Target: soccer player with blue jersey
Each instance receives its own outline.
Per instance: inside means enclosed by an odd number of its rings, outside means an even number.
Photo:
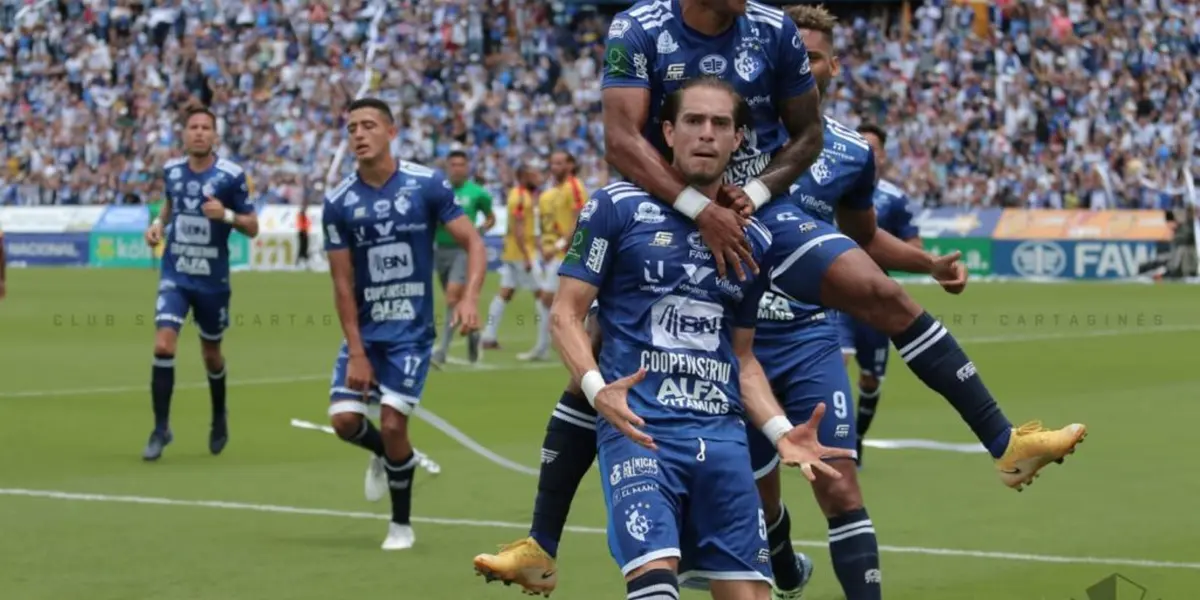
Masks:
[[[863,459],[863,440],[871,424],[880,399],[880,388],[885,377],[890,343],[888,336],[849,317],[840,322],[843,327],[843,339],[851,340],[855,358],[861,370],[858,383],[857,422],[857,456],[860,467]],[[917,248],[924,248],[918,227],[913,222],[912,202],[899,186],[881,177],[886,165],[886,132],[875,124],[863,123],[856,129],[871,146],[878,180],[873,195],[873,200],[879,229]],[[848,367],[850,355],[846,353],[845,358]]]
[[[199,330],[202,355],[208,375],[212,410],[209,444],[210,453],[217,455],[222,452],[229,439],[226,400],[226,363],[221,351],[221,340],[229,322],[229,306],[231,297],[228,240],[231,231],[236,230],[252,238],[258,234],[258,222],[250,199],[244,170],[233,161],[216,156],[216,116],[206,108],[191,108],[186,113],[183,136],[188,156],[171,160],[163,165],[167,199],[158,218],[145,231],[146,242],[153,248],[165,239],[161,276],[156,303],[154,357],[151,382],[152,402],[155,424],[142,456],[147,461],[158,460],[173,437],[169,420],[178,334],[190,312]]]
[[[693,221],[636,185],[618,182],[596,193],[580,215],[574,243],[559,273],[564,277],[552,313],[553,335],[571,374],[581,381],[588,400],[606,419],[597,423],[599,457],[608,512],[610,551],[623,571],[629,600],[678,600],[680,583],[709,587],[716,600],[765,600],[771,596],[766,526],[748,463],[745,421],[749,421],[771,440],[786,463],[800,466],[810,480],[836,472],[820,458],[850,457],[851,451],[824,448],[813,439],[824,409],[819,405],[805,425],[794,428],[778,407],[752,349],[759,300],[768,282],[762,274],[736,281],[717,275],[712,253],[698,258],[686,240],[700,236]],[[742,139],[741,126],[749,121],[748,108],[725,80],[697,77],[667,97],[660,115],[665,144],[673,151],[673,165],[691,187],[714,201],[730,156]],[[603,347],[598,362],[583,323],[592,302],[598,300]],[[746,230],[753,260],[760,260],[771,244],[771,235],[753,219]]]
[[[359,168],[325,196],[323,224],[338,317],[345,337],[336,359],[331,383],[329,412],[332,426],[341,439],[369,450],[384,467],[393,509],[383,550],[409,549],[416,542],[410,519],[413,476],[418,460],[408,436],[408,417],[420,402],[436,333],[433,315],[434,236],[439,222],[467,253],[467,284],[461,300],[455,305],[453,322],[465,335],[478,329],[477,300],[486,269],[486,251],[477,229],[456,204],[452,186],[441,172],[394,158],[389,147],[398,130],[389,106],[377,99],[367,98],[351,102],[347,128]],[[369,402],[382,404],[379,430],[367,418]]]
[[[744,218],[692,189],[665,158],[668,150],[657,115],[666,97],[690,79],[707,74],[727,80],[749,105],[752,121],[726,172],[725,181],[742,186],[749,203],[756,207],[784,193],[820,153],[822,135],[818,95],[811,75],[806,51],[793,23],[777,8],[746,0],[644,0],[615,16],[608,31],[603,87],[606,160],[630,181],[694,221],[700,232],[693,238],[711,250],[717,273],[723,277],[729,264],[741,279],[754,264],[743,232]],[[542,453],[554,459],[542,463],[530,537],[507,546],[497,555],[481,554],[474,560],[477,571],[541,591],[553,590],[556,580],[554,559],[574,494],[595,458],[595,413],[583,395],[578,381],[570,381],[548,422]],[[594,343],[600,343],[594,320],[589,323]],[[724,190],[717,195],[727,201]]]

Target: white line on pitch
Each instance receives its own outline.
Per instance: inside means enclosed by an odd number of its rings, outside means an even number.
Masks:
[[[1075,332],[965,337],[958,340],[965,345],[973,345],[1034,342],[1152,334],[1200,331],[1200,325],[1181,325],[1156,327],[1081,331]],[[105,395],[144,392],[149,387],[145,385],[92,388],[82,388],[50,390],[0,391],[0,399],[69,396]],[[500,371],[540,370],[562,368],[558,361],[528,363],[463,366],[451,362],[448,366],[454,366],[453,373],[482,373]],[[328,379],[329,375],[303,375],[283,377],[239,379],[233,378],[227,383],[231,386],[258,386],[300,382],[323,381]],[[177,383],[175,389],[207,389],[208,381]]]
[[[384,514],[221,501],[182,500],[165,498],[81,493],[13,488],[0,488],[0,496],[12,496],[74,501],[84,501],[220,509],[356,519],[383,520],[390,517]],[[1200,570],[1200,563],[1192,563],[1123,558],[1063,556],[954,549],[898,546],[879,546],[882,552],[977,558],[997,560],[1068,564],[1083,564],[1173,569]],[[413,522],[441,525],[527,530],[528,524],[501,521],[419,517],[412,517]],[[604,528],[567,526],[565,530],[588,534],[605,534]],[[796,546],[825,548],[829,543],[820,541],[797,541]]]

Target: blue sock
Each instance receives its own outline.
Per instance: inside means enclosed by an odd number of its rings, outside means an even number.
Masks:
[[[829,545],[833,566],[847,600],[878,600],[882,599],[879,551],[874,528],[865,508],[861,508],[829,519]]]
[[[151,386],[152,396],[152,404],[156,431],[164,433],[169,430],[169,422],[170,406],[174,383],[174,356],[169,354],[156,354],[153,361]]]
[[[543,443],[537,493],[530,534],[546,552],[555,557],[574,496],[582,480],[591,466],[597,454],[595,429],[597,413],[588,403],[585,396],[564,391],[550,418]]]
[[[633,580],[627,582],[627,600],[679,600],[679,587],[677,575],[669,570],[661,569],[657,569],[646,572]]]
[[[803,576],[796,561],[796,556],[790,536],[790,516],[786,507],[781,503],[779,516],[776,521],[768,526],[767,531],[771,565],[776,587],[787,592],[800,587]]]
[[[213,421],[216,422],[224,419],[226,415],[226,369],[223,365],[219,372],[208,374]]]
[[[392,509],[391,522],[402,525],[409,525],[411,517],[412,484],[418,462],[416,455],[412,453],[407,458],[397,461],[387,458],[385,468],[389,484]]]
[[[992,397],[972,363],[947,329],[925,311],[902,333],[891,339],[912,372],[931,389],[946,398],[970,427],[980,441],[996,459],[1002,456],[1007,448],[1012,426]]]

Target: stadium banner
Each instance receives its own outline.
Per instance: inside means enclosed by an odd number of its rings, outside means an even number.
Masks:
[[[249,243],[249,268],[253,270],[271,271],[297,270],[296,261],[298,250],[298,234],[294,231],[289,233],[262,233]],[[320,271],[328,271],[328,265],[323,248],[323,237],[319,228],[314,228],[310,233],[309,269]]]
[[[1118,240],[1141,241],[1155,240],[1168,241],[1172,236],[1166,222],[1165,211],[1155,210],[1047,210],[1005,209],[992,236],[995,240]]]
[[[989,238],[1000,220],[1003,210],[996,208],[974,209],[946,208],[927,208],[914,212],[913,223],[919,228],[922,238]]]
[[[90,266],[104,268],[158,268],[165,245],[161,244],[152,248],[145,243],[143,231],[115,231],[111,232],[97,231],[90,234]],[[249,239],[237,232],[232,232],[228,243],[231,268],[245,267],[249,262]]]
[[[49,233],[86,232],[90,231],[106,210],[106,206],[0,206],[0,226],[5,231],[11,233]]]
[[[150,212],[146,206],[111,205],[107,207],[101,215],[91,231],[98,232],[143,232],[148,228],[150,221]]]
[[[1137,277],[1140,264],[1156,257],[1159,241],[1030,240],[1020,241],[998,240],[993,242],[992,252],[993,274],[1003,277],[1047,279],[1061,278],[1074,279],[1124,279]]]
[[[285,233],[292,234],[293,240],[298,232],[297,218],[301,207],[294,205],[267,205],[257,212],[260,229],[260,235],[264,233]],[[323,206],[310,206],[306,211],[311,223],[310,235],[320,228]]]
[[[971,277],[989,276],[993,274],[992,259],[993,244],[992,240],[985,238],[923,238],[924,247],[926,251],[939,256],[948,254],[959,250],[962,254],[961,262],[967,267],[968,272]]]
[[[17,267],[40,266],[87,266],[89,258],[89,234],[77,232],[67,233],[23,233],[6,231],[4,238],[5,255],[10,266]]]

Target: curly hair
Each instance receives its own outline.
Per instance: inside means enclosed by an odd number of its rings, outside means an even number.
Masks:
[[[837,18],[822,5],[794,5],[785,8],[785,11],[799,29],[817,31],[832,37],[834,28],[838,22]]]

